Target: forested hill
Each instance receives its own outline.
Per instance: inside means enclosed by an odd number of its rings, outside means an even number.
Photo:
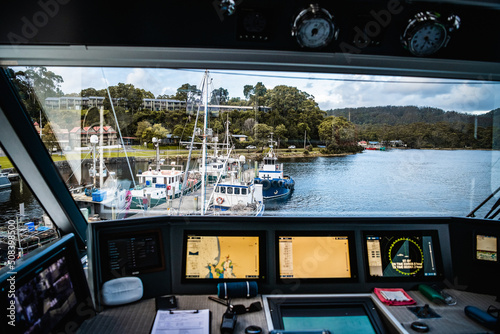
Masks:
[[[433,124],[441,122],[454,123],[474,123],[475,116],[468,114],[459,113],[454,111],[443,111],[442,109],[427,107],[405,106],[379,106],[377,107],[370,107],[350,108],[336,109],[327,111],[328,116],[343,116],[355,124],[366,125],[372,124],[401,125],[406,125],[420,122]],[[500,116],[500,109],[496,109],[486,114],[478,115],[478,125],[484,127],[492,126],[493,116]]]

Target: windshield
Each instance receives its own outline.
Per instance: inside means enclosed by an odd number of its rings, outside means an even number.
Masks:
[[[10,69],[11,76],[33,125],[51,156],[82,214],[88,220],[121,219],[166,215],[309,216],[384,216],[466,216],[499,187],[499,83],[493,82],[401,77],[307,73],[134,68],[15,67]],[[490,206],[481,207],[474,215],[484,217]]]

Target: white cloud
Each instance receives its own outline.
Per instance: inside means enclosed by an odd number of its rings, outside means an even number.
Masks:
[[[278,85],[293,86],[312,95],[323,110],[338,108],[392,105],[406,105],[427,106],[462,112],[482,112],[491,110],[500,106],[499,84],[475,82],[463,82],[456,80],[359,75],[307,73],[230,71],[212,70],[212,88],[222,87],[228,90],[230,97],[243,97],[243,87],[261,82],[270,90]],[[164,94],[174,95],[179,87],[186,83],[200,87],[205,70],[134,68],[104,68],[104,77],[102,68],[67,68],[55,67],[50,69],[63,77],[62,90],[66,93],[77,93],[82,89],[92,87],[98,89],[105,88],[105,77],[111,86],[120,82],[132,84],[136,87],[150,91],[156,96]]]

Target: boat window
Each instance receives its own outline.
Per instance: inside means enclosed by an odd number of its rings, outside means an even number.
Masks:
[[[59,231],[31,191],[27,183],[11,161],[7,156],[2,146],[0,144],[0,269],[7,265],[11,262],[52,241],[59,238]],[[12,239],[12,234],[8,231],[16,231],[16,226],[18,231]],[[11,245],[16,249],[12,252]],[[11,243],[12,240],[16,242]]]
[[[500,83],[492,81],[340,74],[149,68],[17,67],[8,69],[27,114],[79,208],[100,219],[142,218],[157,215],[190,215],[197,199],[206,201],[207,214],[212,214],[209,201],[215,201],[215,197],[210,195],[216,183],[239,185],[257,183],[255,193],[262,191],[262,196],[252,196],[252,201],[261,201],[265,206],[263,216],[468,216],[484,217],[500,194],[493,194],[489,205],[474,209],[500,187],[500,144],[499,135],[500,103]],[[171,183],[181,180],[174,188],[155,188],[160,178],[152,177],[160,168]],[[151,187],[141,188],[140,173]],[[220,167],[220,172],[208,171],[207,164]],[[214,190],[226,193],[225,186]]]
[[[241,194],[244,195],[248,194],[247,193],[247,188],[242,188],[241,190]]]
[[[232,187],[228,187],[227,190],[227,194],[233,194],[233,188]]]
[[[220,187],[216,186],[218,187],[215,187],[215,192],[218,193],[219,193]]]
[[[234,188],[234,193],[235,195],[239,195],[240,193],[240,188]]]

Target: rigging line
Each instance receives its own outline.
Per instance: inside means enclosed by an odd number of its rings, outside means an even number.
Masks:
[[[211,71],[211,73],[226,75],[239,76],[258,77],[284,79],[294,79],[309,80],[328,81],[351,82],[381,83],[402,84],[408,83],[409,84],[452,84],[456,85],[463,84],[477,85],[488,84],[500,84],[498,81],[438,81],[408,81],[388,80],[370,79],[328,78],[309,77],[285,75],[263,74],[243,73],[219,71]],[[198,73],[202,70],[190,69],[175,69],[181,71],[196,72]]]
[[[71,174],[65,182],[67,184],[70,179],[75,173],[76,172],[78,172],[81,168],[81,163],[76,170],[71,173]],[[82,159],[84,160],[89,156],[91,152],[88,152],[86,156]]]
[[[183,198],[183,192],[184,192],[188,177],[189,169],[194,142],[195,135],[196,129],[198,122],[198,117],[200,113],[201,106],[201,102],[199,105],[198,103],[198,108],[196,116],[191,139],[188,156],[187,158],[185,171],[184,174],[183,180],[179,201],[178,211],[181,211],[181,207]],[[206,157],[202,157],[203,160]],[[173,194],[173,195],[175,199],[175,194]],[[203,189],[200,191],[204,191]],[[184,129],[183,132],[184,134]],[[182,141],[182,136],[181,139]],[[168,190],[167,193],[168,195]]]
[[[106,84],[106,88],[110,102],[113,113],[114,118],[119,134],[120,140],[122,145],[129,170],[134,188],[136,187],[135,178],[131,167],[126,148],[124,144],[124,143],[121,131],[116,114],[109,88],[109,84],[105,75],[104,68],[101,67],[102,74]],[[103,157],[100,158],[103,159]],[[144,216],[144,211],[143,214]]]

